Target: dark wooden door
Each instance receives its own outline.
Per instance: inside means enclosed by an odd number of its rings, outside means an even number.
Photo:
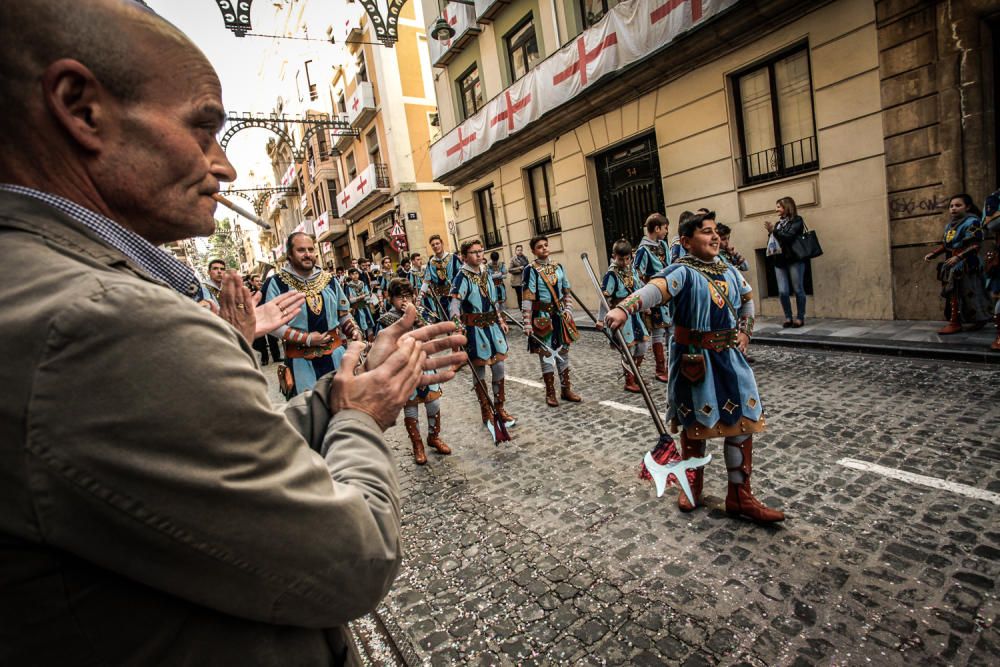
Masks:
[[[644,223],[649,214],[656,212],[665,213],[662,184],[654,134],[650,134],[630,143],[598,155],[596,161],[600,202],[606,249],[605,257],[610,257],[612,244],[623,237],[636,246],[645,234]]]

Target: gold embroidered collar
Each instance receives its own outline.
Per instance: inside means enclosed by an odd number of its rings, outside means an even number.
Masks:
[[[325,271],[321,271],[308,279],[303,279],[284,269],[278,272],[279,278],[290,288],[302,293],[306,296],[306,302],[311,312],[319,316],[323,310],[323,302],[322,291],[327,287],[331,280],[331,274]]]

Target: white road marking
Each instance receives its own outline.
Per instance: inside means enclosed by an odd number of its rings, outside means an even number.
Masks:
[[[644,408],[640,408],[629,405],[616,402],[614,401],[607,400],[603,401],[600,401],[599,404],[616,409],[646,416],[650,416],[648,410]]]
[[[544,388],[544,384],[531,380],[516,377],[512,376],[505,376],[506,380],[517,383],[536,388]]]
[[[865,461],[848,458],[839,459],[838,464],[853,469],[865,472],[870,472],[902,481],[932,488],[951,492],[1000,505],[1000,494],[962,484],[891,468]]]

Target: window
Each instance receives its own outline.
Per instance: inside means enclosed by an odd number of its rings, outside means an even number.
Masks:
[[[534,67],[540,60],[535,31],[530,13],[524,20],[505,36],[508,56],[508,63],[512,81],[518,80]]]
[[[324,160],[329,157],[327,137],[327,129],[321,128],[316,133],[317,137],[318,149],[320,159]]]
[[[339,189],[337,181],[334,179],[332,180],[327,180],[328,197],[331,204],[329,209],[331,218],[339,218],[337,203],[337,193]]]
[[[353,152],[346,154],[345,161],[345,165],[347,173],[349,180],[353,180],[357,174],[357,169],[355,160]]]
[[[536,235],[553,233],[561,231],[558,215],[551,161],[547,161],[527,170],[528,181],[533,228]]]
[[[463,118],[467,118],[476,113],[484,105],[483,92],[478,72],[478,68],[475,64],[458,78],[457,82],[460,94]]]
[[[338,91],[337,101],[336,105],[337,109],[340,114],[346,114],[347,110],[345,96],[343,91]]]
[[[490,249],[502,245],[499,232],[496,221],[495,210],[493,200],[493,189],[491,185],[475,192],[476,200],[482,224],[484,248]]]
[[[441,125],[439,115],[437,112],[427,112],[427,117],[428,121],[430,142],[433,143],[440,139],[441,135]]]
[[[367,70],[365,57],[363,49],[358,51],[357,58],[357,79],[361,82],[367,82],[368,80]]]
[[[595,24],[613,7],[618,4],[618,0],[579,0],[583,25],[584,29],[591,27]]]
[[[741,154],[737,161],[741,169],[744,185],[760,182],[811,170],[819,167],[814,123],[808,51],[806,47],[800,47],[793,52],[784,54],[733,77],[733,85]]]
[[[373,164],[377,164],[382,162],[380,155],[379,143],[376,130],[374,129],[366,134],[366,143],[369,156],[369,162]]]
[[[312,82],[309,67],[312,62],[311,60],[304,62],[304,68],[306,80],[309,92],[309,97],[311,101],[318,101],[318,86]]]

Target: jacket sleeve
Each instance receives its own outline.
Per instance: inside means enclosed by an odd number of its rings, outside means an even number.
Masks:
[[[773,233],[779,242],[783,245],[787,244],[803,233],[804,229],[804,221],[800,216],[796,216],[789,225],[780,230],[776,228]]]
[[[311,439],[321,438],[325,459],[312,450],[292,422],[271,406],[264,377],[255,370],[249,345],[223,320],[159,286],[121,284],[99,288],[63,308],[50,322],[46,351],[31,380],[32,394],[26,418],[31,482],[42,540],[109,570],[170,594],[231,615],[274,624],[320,628],[340,625],[373,609],[393,581],[400,563],[398,484],[391,456],[376,424],[366,414],[345,410],[328,421],[308,419]]]

